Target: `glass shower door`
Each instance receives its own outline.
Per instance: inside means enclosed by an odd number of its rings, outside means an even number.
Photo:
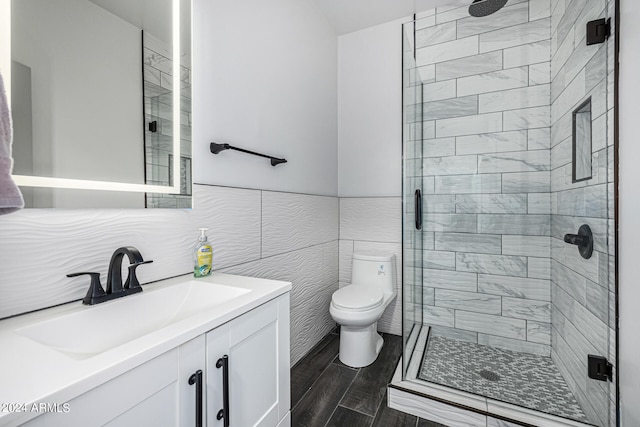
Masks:
[[[403,221],[403,334],[405,354],[412,354],[422,323],[422,263],[423,259],[422,202],[422,85],[418,70],[415,65],[413,30],[413,23],[405,24],[403,35],[403,53],[404,57],[403,82]],[[411,358],[406,356],[403,360],[403,373],[406,373]]]

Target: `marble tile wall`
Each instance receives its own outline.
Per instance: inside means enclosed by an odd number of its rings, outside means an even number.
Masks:
[[[406,121],[415,125],[407,137],[422,141],[421,167],[414,167],[416,179],[421,179],[424,196],[423,271],[424,289],[414,295],[414,311],[422,307],[423,322],[435,326],[433,333],[519,351],[549,356],[551,349],[551,293],[550,289],[551,183],[551,92],[551,2],[547,0],[511,1],[496,14],[480,19],[468,16],[468,6],[437,8],[416,22],[416,66],[422,82],[422,100],[407,108]],[[412,218],[411,205],[405,215]]]
[[[336,325],[328,314],[331,294],[338,289],[338,198],[204,185],[194,185],[194,210],[166,209],[84,210],[28,209],[0,218],[0,233],[3,243],[0,247],[0,318],[74,301],[81,299],[87,291],[87,278],[67,278],[66,274],[78,271],[100,271],[104,283],[110,256],[116,248],[127,245],[137,247],[145,259],[152,259],[153,263],[138,270],[138,277],[143,284],[192,272],[192,251],[198,236],[198,227],[209,227],[208,237],[214,249],[214,269],[227,273],[290,281],[293,285],[291,293],[291,360],[292,366]],[[31,268],[32,259],[38,259],[38,268]]]
[[[615,384],[600,382],[587,378],[587,354],[605,355],[615,366],[615,275],[613,259],[615,255],[613,195],[613,124],[614,40],[612,36],[606,44],[586,46],[585,27],[587,21],[614,15],[615,1],[590,0],[553,2],[551,21],[551,102],[551,302],[551,320],[552,356],[583,409],[593,423],[600,426],[615,425]],[[574,183],[572,177],[572,113],[584,101],[591,97],[592,154],[591,161],[592,179]],[[594,233],[595,251],[591,259],[585,260],[579,256],[577,249],[563,242],[563,234],[576,232],[580,224],[588,224]]]

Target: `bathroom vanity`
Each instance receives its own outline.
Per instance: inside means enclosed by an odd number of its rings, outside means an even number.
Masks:
[[[53,425],[76,426],[100,425],[119,426],[290,426],[289,294],[291,283],[216,273],[208,278],[194,280],[188,275],[144,286],[144,292],[95,306],[84,306],[77,302],[6,320],[0,322],[0,385],[0,426],[49,426]]]

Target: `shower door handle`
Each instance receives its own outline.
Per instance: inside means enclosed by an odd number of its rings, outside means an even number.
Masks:
[[[414,196],[415,221],[415,226],[417,230],[421,230],[422,226],[422,198],[421,191],[420,189],[416,189]]]

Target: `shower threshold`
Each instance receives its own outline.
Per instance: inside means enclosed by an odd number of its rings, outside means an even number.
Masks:
[[[429,326],[417,326],[412,330],[407,345],[409,349],[413,347],[408,365],[406,380],[402,379],[402,360],[399,364],[389,389],[389,407],[451,426],[513,426],[517,425],[546,426],[587,426],[591,425],[550,358],[515,352],[438,336],[429,337]]]

